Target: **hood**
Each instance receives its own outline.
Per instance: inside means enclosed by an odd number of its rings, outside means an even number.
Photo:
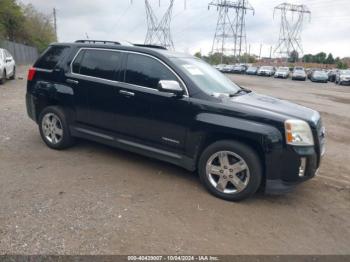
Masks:
[[[302,71],[296,71],[292,74],[295,75],[302,75],[302,76],[306,75],[306,73]]]
[[[276,121],[284,121],[288,119],[300,119],[308,122],[311,126],[316,127],[318,121],[320,117],[318,112],[309,108],[293,103],[283,100],[251,92],[247,94],[222,100],[225,104],[246,110],[257,117],[261,117],[269,119],[273,119]]]
[[[289,74],[289,72],[283,71],[276,71],[276,74]]]

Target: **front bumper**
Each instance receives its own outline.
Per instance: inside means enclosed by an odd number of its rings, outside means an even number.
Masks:
[[[350,80],[341,80],[339,81],[343,84],[349,85],[350,84]]]
[[[310,179],[315,176],[320,165],[321,157],[317,152],[314,147],[304,148],[300,148],[292,147],[288,155],[289,160],[284,159],[284,157],[281,157],[280,161],[284,162],[280,168],[280,172],[283,172],[278,176],[267,176],[265,187],[265,193],[270,194],[280,194],[287,193],[293,190],[297,185]],[[305,161],[304,172],[301,172],[301,168],[303,161]]]
[[[306,76],[296,75],[291,77],[293,78],[291,79],[296,80],[306,80]]]

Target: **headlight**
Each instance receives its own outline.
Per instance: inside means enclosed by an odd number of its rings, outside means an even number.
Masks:
[[[288,144],[296,146],[312,146],[314,145],[314,141],[311,129],[308,123],[302,120],[286,120],[285,123],[285,132],[287,145]]]

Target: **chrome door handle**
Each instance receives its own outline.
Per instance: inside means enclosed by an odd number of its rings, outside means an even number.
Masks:
[[[79,81],[71,79],[66,79],[66,82],[70,84],[75,84],[75,85],[79,84]]]
[[[121,90],[118,92],[122,95],[129,97],[135,96],[135,93],[123,90]]]

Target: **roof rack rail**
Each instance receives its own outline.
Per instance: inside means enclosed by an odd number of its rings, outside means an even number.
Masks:
[[[139,47],[153,48],[158,49],[166,50],[168,49],[162,46],[155,45],[141,44],[133,44],[134,46]]]
[[[118,42],[112,41],[96,40],[76,40],[75,43],[88,43],[97,44],[101,43],[103,44],[107,44],[122,45]]]

